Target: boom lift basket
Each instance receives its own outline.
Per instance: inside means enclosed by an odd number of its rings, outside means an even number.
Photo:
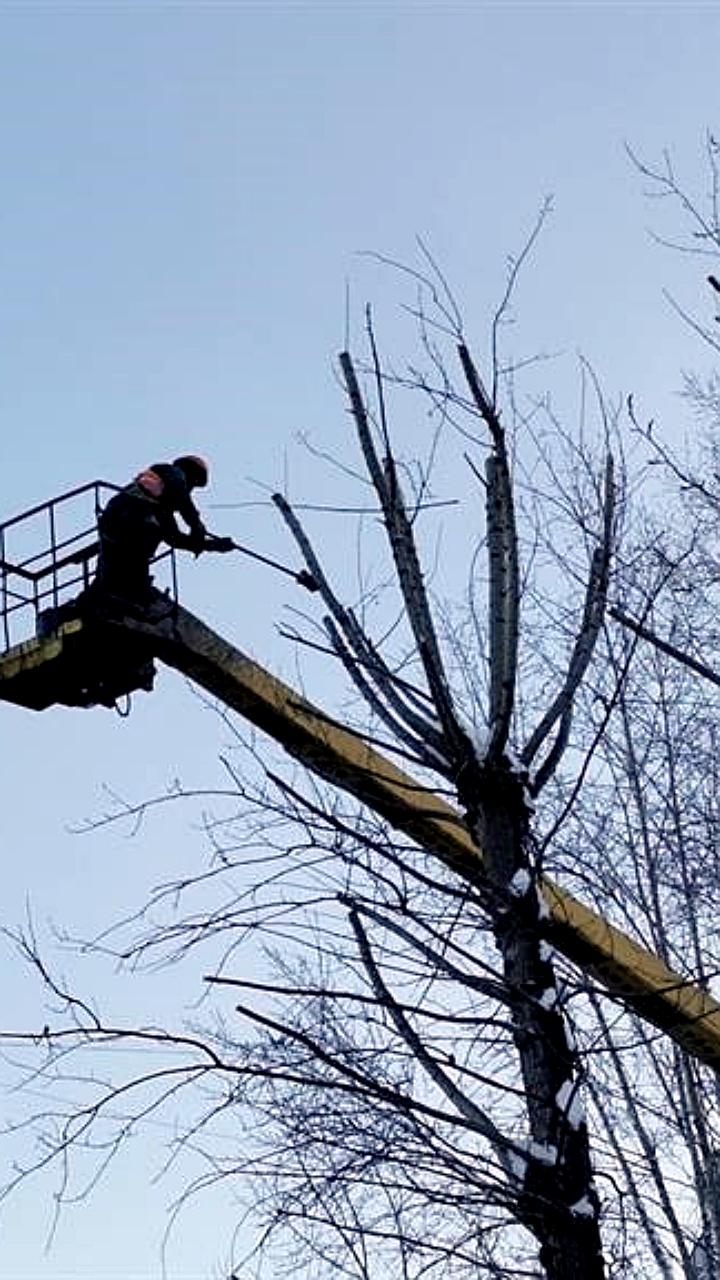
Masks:
[[[155,669],[146,641],[106,625],[112,602],[96,601],[86,594],[94,576],[99,548],[96,520],[118,487],[96,479],[0,524],[0,698],[37,711],[58,704],[76,707],[113,706],[119,697],[139,689],[151,690]],[[178,599],[175,555],[170,549],[157,557],[173,603]]]

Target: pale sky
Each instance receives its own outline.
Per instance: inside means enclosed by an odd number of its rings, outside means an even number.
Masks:
[[[706,130],[717,128],[720,13],[715,4],[252,3],[16,3],[0,0],[0,405],[4,422],[0,518],[97,476],[121,483],[145,464],[188,450],[210,456],[214,482],[205,504],[213,527],[292,559],[262,485],[321,501],[333,479],[313,468],[297,439],[304,431],[322,448],[349,449],[348,423],[331,364],[345,337],[346,288],[356,332],[365,301],[374,301],[380,330],[395,331],[400,292],[396,278],[360,253],[367,250],[408,261],[421,235],[454,285],[481,355],[509,256],[520,249],[545,195],[553,194],[556,209],[517,296],[522,349],[568,353],[547,379],[567,388],[575,351],[591,360],[610,398],[633,392],[648,414],[681,429],[684,410],[676,394],[682,370],[706,359],[662,298],[667,287],[688,307],[710,313],[703,262],[658,250],[646,230],[674,227],[668,211],[646,200],[623,143],[654,160],[668,146],[689,186],[703,190],[702,153]],[[21,923],[29,904],[40,931],[92,935],[143,901],[143,890],[201,863],[205,853],[198,810],[159,813],[135,840],[115,829],[79,837],[70,829],[104,811],[106,784],[131,800],[163,792],[179,777],[189,786],[218,784],[217,757],[228,731],[180,679],[164,672],[152,697],[139,696],[127,722],[104,710],[33,713],[0,705],[0,789],[5,865],[0,925]],[[171,1132],[149,1124],[87,1203],[65,1209],[49,1253],[43,1243],[52,1216],[51,1179],[37,1179],[0,1208],[0,1276],[5,1280],[150,1280],[158,1275],[167,1210],[188,1168],[154,1182]],[[292,677],[295,655],[275,631],[294,589],[245,562],[191,564],[184,575],[186,604],[275,670]],[[183,1216],[165,1254],[169,1280],[217,1278],[229,1250],[235,1212],[229,1189]],[[200,968],[146,980],[110,977],[94,962],[82,971],[122,1016],[153,1019],[193,1005],[201,991]],[[37,992],[9,946],[0,969],[4,1027],[43,1026]],[[16,1116],[17,1098],[5,1095],[3,1118]],[[214,512],[208,504],[258,504]],[[0,1182],[7,1161],[0,1138]]]

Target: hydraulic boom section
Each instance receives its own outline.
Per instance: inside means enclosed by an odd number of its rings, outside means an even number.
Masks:
[[[487,886],[483,852],[473,840],[461,813],[380,754],[362,738],[316,708],[177,604],[174,558],[168,555],[172,581],[171,595],[157,596],[163,607],[149,612],[89,592],[97,549],[95,522],[107,486],[95,482],[0,526],[0,624],[4,650],[0,655],[0,698],[38,710],[59,703],[73,706],[112,705],[121,694],[152,686],[155,658],[180,672],[267,733],[314,772],[365,803],[482,892]],[[547,936],[562,953],[601,980],[609,992],[666,1033],[690,1053],[720,1073],[720,1004],[706,991],[667,967],[661,960],[555,884],[544,878],[540,885],[547,907]],[[69,532],[60,533],[61,518],[79,500],[90,504],[91,527],[76,519]],[[42,549],[27,544],[30,524],[39,520],[46,534]]]
[[[373,748],[364,739],[325,714],[234,647],[179,605],[172,616],[154,625],[127,618],[116,624],[121,631],[145,638],[159,660],[176,669],[278,741],[286,751],[320,775],[369,806],[482,892],[485,881],[484,854],[474,841],[460,813]],[[598,978],[610,993],[665,1032],[690,1053],[720,1073],[720,1004],[707,992],[668,967],[663,961],[549,879],[542,879],[541,888],[548,909],[547,936],[562,953]]]

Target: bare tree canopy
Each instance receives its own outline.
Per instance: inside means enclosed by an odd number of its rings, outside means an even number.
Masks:
[[[720,1268],[720,1096],[715,1075],[607,992],[595,974],[562,958],[549,943],[543,877],[576,892],[687,980],[717,992],[718,786],[716,698],[720,669],[717,593],[720,393],[715,381],[686,380],[686,397],[708,432],[694,456],[678,453],[632,403],[609,404],[590,365],[579,360],[576,416],[533,388],[537,365],[505,350],[517,279],[548,215],[544,207],[522,253],[513,261],[484,352],[468,338],[456,299],[428,251],[400,274],[410,283],[417,353],[400,361],[384,350],[369,311],[361,350],[339,355],[338,376],[347,424],[329,463],[349,538],[336,547],[337,515],[279,492],[272,499],[319,593],[286,633],[315,670],[345,680],[331,713],[408,769],[419,785],[456,804],[486,860],[482,881],[470,884],[423,846],[313,772],[281,762],[224,709],[234,746],[223,757],[225,810],[207,823],[210,848],[206,867],[159,889],[151,903],[89,945],[132,968],[184,962],[206,990],[204,1011],[191,1026],[125,1025],[58,976],[31,927],[13,939],[48,995],[49,1007],[26,1032],[5,1028],[2,1039],[17,1071],[42,1080],[85,1079],[85,1105],[31,1113],[5,1141],[39,1139],[32,1155],[18,1155],[5,1191],[56,1161],[59,1205],[85,1193],[139,1122],[163,1110],[183,1116],[176,1149],[193,1153],[197,1172],[186,1195],[232,1180],[244,1204],[229,1276],[347,1276],[360,1280],[534,1276],[553,1280],[702,1279]],[[720,228],[714,194],[709,213],[682,194],[668,158],[659,168],[637,161],[645,178],[684,205],[709,256],[720,254]],[[232,1139],[223,1143],[212,1132],[217,1115],[232,1123]],[[138,1049],[128,1073],[114,1048]],[[111,818],[143,818],[143,802]],[[711,176],[717,178],[717,144],[708,142]],[[713,322],[698,328],[715,348]]]

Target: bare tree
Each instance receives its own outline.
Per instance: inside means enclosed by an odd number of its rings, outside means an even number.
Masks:
[[[419,782],[457,800],[487,863],[472,885],[323,782],[268,761],[228,716],[238,749],[224,758],[229,790],[242,802],[238,814],[208,826],[212,858],[204,874],[159,889],[149,911],[103,937],[102,948],[135,966],[202,956],[215,1015],[192,1029],[115,1026],[52,975],[31,932],[15,939],[55,1001],[45,1034],[7,1036],[27,1068],[51,1077],[102,1047],[133,1041],[167,1054],[158,1068],[94,1083],[85,1108],[32,1117],[46,1145],[11,1181],[60,1156],[64,1192],[72,1186],[74,1149],[93,1151],[103,1165],[139,1118],[182,1096],[188,1116],[182,1141],[203,1161],[192,1191],[227,1177],[250,1181],[263,1234],[242,1271],[316,1275],[442,1277],[697,1277],[717,1244],[717,1092],[707,1073],[620,1007],[547,945],[540,877],[551,868],[677,968],[709,985],[715,973],[715,722],[694,672],[608,617],[607,602],[652,634],[667,618],[671,640],[709,614],[707,593],[690,601],[685,588],[703,532],[698,509],[674,539],[626,496],[620,416],[582,363],[579,419],[568,427],[546,396],[522,396],[518,382],[523,362],[502,354],[503,327],[524,255],[511,265],[508,289],[491,326],[487,386],[446,283],[428,255],[410,274],[421,355],[399,369],[381,359],[369,316],[365,358],[341,354],[338,370],[371,497],[372,526],[363,518],[363,568],[352,606],[328,567],[333,558],[285,494],[274,500],[319,587],[325,615],[297,621],[294,642],[342,667],[349,680],[346,720],[411,766]],[[459,612],[441,598],[430,522],[446,495],[436,472],[440,446],[464,458],[466,540],[467,600]],[[408,407],[431,428],[424,461],[406,460],[393,442],[393,417]],[[243,1137],[226,1152],[213,1141],[208,1122],[220,1112],[235,1116]],[[268,974],[245,977],[243,945],[260,937],[266,949]],[[631,404],[626,426],[639,430]]]

